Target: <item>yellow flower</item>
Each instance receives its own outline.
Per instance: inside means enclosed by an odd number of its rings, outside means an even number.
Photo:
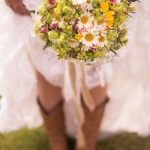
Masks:
[[[100,5],[102,9],[103,12],[107,12],[109,9],[109,3],[107,2],[102,2]]]
[[[79,40],[82,38],[82,34],[76,34],[75,37],[78,41]]]
[[[113,25],[113,21],[109,21],[111,20],[107,21],[107,26],[110,27]]]
[[[113,21],[114,19],[114,11],[109,11],[105,13],[104,16],[107,20]]]
[[[61,5],[58,1],[56,8],[60,8],[61,6]]]

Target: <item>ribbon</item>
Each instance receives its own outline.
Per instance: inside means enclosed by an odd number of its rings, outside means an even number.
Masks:
[[[85,120],[84,116],[84,112],[82,107],[79,102],[77,88],[81,88],[80,89],[79,91],[81,92],[83,99],[84,102],[87,107],[90,111],[93,111],[95,108],[95,104],[86,85],[85,73],[83,63],[80,62],[78,67],[80,67],[81,73],[81,80],[80,78],[81,83],[81,87],[77,87],[76,82],[77,81],[76,78],[76,68],[75,63],[69,62],[68,63],[69,73],[71,86],[73,91],[73,99],[76,107],[77,115],[78,129],[76,137],[77,142],[77,146],[80,147],[84,147],[86,145],[84,135],[82,130],[82,126],[83,126]]]

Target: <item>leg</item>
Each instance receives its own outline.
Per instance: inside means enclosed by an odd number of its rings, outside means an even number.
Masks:
[[[54,86],[47,82],[43,76],[38,72],[37,74],[38,84],[38,92],[41,105],[44,107],[47,112],[51,111],[54,107],[62,101],[61,88],[59,87]]]
[[[42,116],[44,121],[44,125],[49,138],[50,144],[50,149],[53,150],[67,150],[67,141],[65,129],[64,118],[62,106],[62,101],[61,88],[57,87],[54,86],[48,83],[40,73],[37,73],[38,81],[38,90],[39,96],[38,103],[41,109]]]
[[[103,88],[99,86],[100,87],[97,87],[93,88],[90,92],[96,105],[96,109],[93,112],[89,111],[89,109],[83,103],[83,107],[85,116],[85,122],[83,126],[83,132],[85,137],[86,145],[85,147],[79,148],[76,147],[76,150],[95,150],[95,147],[99,131],[99,129],[103,115],[105,107],[105,105],[108,100],[106,94],[106,87]]]

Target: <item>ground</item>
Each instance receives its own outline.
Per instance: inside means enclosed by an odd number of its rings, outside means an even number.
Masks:
[[[0,134],[0,150],[48,150],[48,140],[44,131],[43,127],[39,127],[41,128],[31,130],[27,129],[26,128],[18,131],[7,134]],[[145,138],[141,138],[136,135],[138,134],[132,133],[124,133],[114,137],[100,141],[98,142],[96,150],[150,150],[150,137]],[[70,149],[68,150],[73,150],[74,140],[69,139]]]

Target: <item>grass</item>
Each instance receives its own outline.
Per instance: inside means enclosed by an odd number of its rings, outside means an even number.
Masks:
[[[41,127],[37,129],[28,130],[30,129],[24,129],[14,132],[7,134],[0,134],[0,150],[48,150],[48,140],[43,128]],[[137,136],[137,134],[133,133],[132,134],[128,133],[124,133],[114,137],[100,141],[98,142],[96,150],[150,150],[150,137],[144,139]],[[73,147],[75,143],[74,140],[69,139],[69,143],[70,147],[69,150],[73,150]]]

